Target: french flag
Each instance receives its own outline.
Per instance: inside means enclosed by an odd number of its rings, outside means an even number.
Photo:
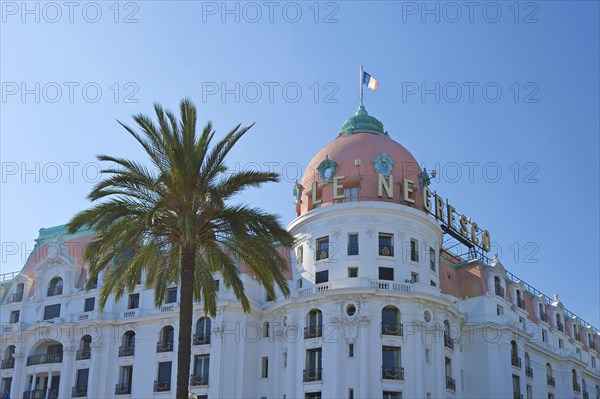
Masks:
[[[362,83],[374,91],[377,91],[379,85],[377,81],[369,74],[368,73],[363,71],[363,81]]]

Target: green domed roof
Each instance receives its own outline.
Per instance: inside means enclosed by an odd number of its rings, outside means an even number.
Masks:
[[[385,136],[389,135],[384,131],[382,122],[371,116],[367,112],[364,106],[361,105],[354,116],[353,116],[346,121],[341,128],[340,135],[350,135],[354,133],[370,133]]]

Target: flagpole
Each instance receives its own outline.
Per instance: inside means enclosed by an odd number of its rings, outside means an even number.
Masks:
[[[360,65],[360,81],[359,79],[360,85],[360,105],[362,108],[363,104],[363,79],[364,75],[363,70],[363,65]]]

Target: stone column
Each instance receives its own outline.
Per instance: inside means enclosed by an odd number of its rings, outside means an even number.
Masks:
[[[23,385],[22,377],[25,376],[26,378],[25,367],[25,356],[20,352],[16,352],[13,356],[15,360],[13,375],[13,379],[11,387],[10,396],[12,398],[16,398],[21,397],[24,390],[26,389],[22,389]]]
[[[91,350],[90,369],[88,379],[88,390],[87,397],[101,397],[99,383],[107,376],[103,377],[101,360],[102,352],[102,342],[92,342],[91,346]]]
[[[59,389],[58,397],[63,398],[70,398],[71,393],[72,381],[72,377],[74,373],[74,365],[75,351],[74,346],[70,345],[63,347],[63,355],[61,373],[61,377]]]
[[[53,376],[51,372],[48,372],[48,378],[46,390],[46,398],[50,398],[50,392],[52,380]]]
[[[370,323],[368,317],[361,317],[360,322],[360,330],[357,342],[359,353],[359,357],[358,361],[359,367],[359,398],[368,398],[371,396],[369,390],[369,375],[371,372],[369,358],[369,333]],[[380,375],[381,370],[377,371]]]

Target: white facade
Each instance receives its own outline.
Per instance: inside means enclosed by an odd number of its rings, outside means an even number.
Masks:
[[[443,231],[433,217],[419,209],[398,203],[361,200],[320,207],[300,214],[288,227],[299,244],[290,250],[290,297],[266,298],[265,290],[240,270],[253,310],[246,315],[230,290],[220,285],[216,317],[206,320],[201,302],[194,305],[194,340],[192,348],[190,392],[212,398],[565,398],[600,398],[600,337],[597,329],[582,324],[557,299],[550,301],[526,284],[514,280],[500,262],[462,261],[441,250]],[[154,292],[140,283],[132,294],[116,302],[111,298],[102,313],[97,307],[102,275],[96,290],[84,291],[86,267],[81,260],[81,251],[92,235],[89,231],[70,237],[63,226],[41,230],[36,248],[20,273],[3,277],[0,283],[1,359],[0,388],[14,398],[130,398],[173,397],[175,393],[178,322],[178,296],[174,295],[160,309],[153,306]]]

